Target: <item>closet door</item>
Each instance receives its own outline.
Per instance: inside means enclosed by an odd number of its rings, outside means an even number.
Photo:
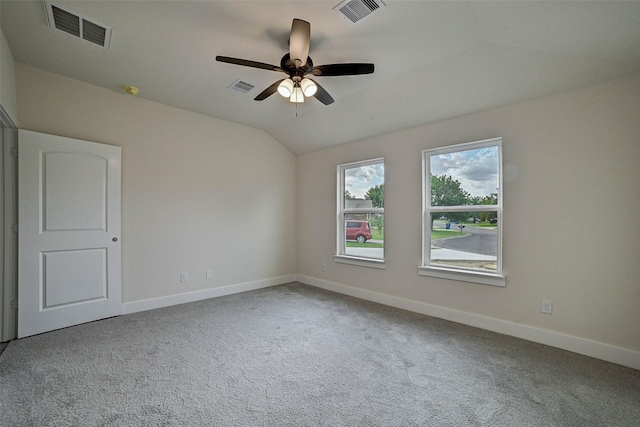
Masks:
[[[121,314],[121,243],[120,239],[121,161],[121,147],[20,130],[18,136],[19,151],[18,162],[19,255],[18,260],[18,338]]]

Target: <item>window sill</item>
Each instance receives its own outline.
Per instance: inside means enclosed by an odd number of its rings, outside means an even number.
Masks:
[[[506,277],[500,274],[468,271],[453,269],[443,267],[427,266],[418,266],[418,274],[422,276],[427,276],[475,283],[494,286],[505,287],[506,285]]]
[[[385,261],[380,259],[364,258],[345,255],[334,255],[334,262],[353,265],[373,268],[380,269],[386,269]]]

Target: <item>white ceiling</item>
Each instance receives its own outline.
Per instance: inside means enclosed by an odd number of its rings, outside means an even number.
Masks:
[[[409,1],[385,0],[387,7],[353,26],[332,9],[341,1],[53,1],[114,29],[109,51],[48,27],[43,1],[3,1],[0,7],[3,30],[16,61],[119,92],[124,85],[134,85],[140,89],[139,97],[265,130],[294,153],[304,153],[368,137],[461,115],[640,72],[640,1]],[[337,101],[327,107],[313,98],[297,107],[276,94],[261,102],[252,101],[256,95],[285,74],[215,62],[215,55],[230,56],[278,65],[286,50],[292,18],[300,18],[311,22],[311,57],[316,65],[346,62],[374,62],[374,75],[317,78],[319,82]],[[248,95],[228,88],[238,78],[256,86]]]

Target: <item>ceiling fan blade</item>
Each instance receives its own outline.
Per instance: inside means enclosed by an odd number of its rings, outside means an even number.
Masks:
[[[316,84],[317,87],[317,91],[313,96],[321,102],[326,105],[333,104],[334,100],[328,92],[320,85],[315,81],[311,80]]]
[[[338,76],[353,75],[370,74],[374,72],[374,64],[366,63],[343,63],[339,64],[320,65],[313,67],[310,73],[316,76]]]
[[[248,60],[228,57],[224,56],[216,56],[216,61],[222,62],[249,67],[270,70],[275,71],[279,71],[281,72],[285,70],[277,66],[269,64]]]
[[[270,96],[277,91],[279,84],[285,79],[280,79],[282,80],[277,81],[267,88],[262,92],[255,97],[254,100],[259,101],[261,101],[265,99]]]
[[[293,20],[289,42],[289,51],[291,59],[296,66],[296,68],[300,68],[306,64],[309,52],[310,40],[310,22],[295,18]]]

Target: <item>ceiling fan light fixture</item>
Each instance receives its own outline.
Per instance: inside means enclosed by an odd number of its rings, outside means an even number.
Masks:
[[[290,79],[284,79],[279,85],[277,91],[284,97],[290,97],[294,91],[294,82]]]
[[[313,62],[308,55],[310,43],[310,23],[297,18],[293,19],[289,42],[289,52],[284,55],[280,62],[280,66],[249,60],[216,55],[216,61],[248,67],[285,73],[287,77],[274,82],[255,97],[254,101],[262,101],[277,92],[286,97],[293,103],[304,103],[304,97],[314,97],[325,106],[331,104],[335,101],[324,88],[314,80],[304,78],[308,75],[313,77],[330,76],[351,76],[374,73],[374,64],[364,63],[340,63],[314,66]],[[350,2],[381,2],[381,0],[344,0]]]
[[[300,86],[296,86],[293,90],[293,91],[290,98],[290,102],[295,103],[303,103],[304,101],[304,97],[302,88]]]
[[[300,84],[300,85],[303,92],[305,96],[309,97],[314,95],[317,91],[317,85],[311,80],[307,78],[303,78]]]

